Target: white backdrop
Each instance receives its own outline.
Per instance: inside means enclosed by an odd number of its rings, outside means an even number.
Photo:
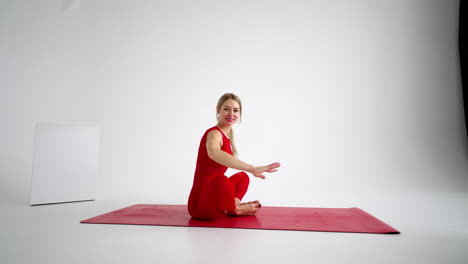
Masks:
[[[18,76],[1,89],[13,99],[2,113],[2,124],[22,131],[17,135],[9,134],[14,142],[28,142],[20,150],[13,144],[0,151],[11,165],[2,164],[2,182],[22,193],[30,157],[29,141],[33,134],[32,120],[73,123],[97,123],[101,130],[100,171],[97,198],[125,198],[157,203],[185,203],[191,186],[199,141],[204,131],[215,124],[215,103],[224,92],[234,92],[240,96],[244,104],[242,124],[234,129],[241,159],[257,165],[280,160],[283,167],[265,181],[253,179],[246,199],[260,199],[266,204],[289,205],[314,205],[319,200],[334,193],[393,192],[454,192],[467,190],[468,155],[463,116],[457,43],[458,1],[415,0],[379,1],[368,0],[342,1],[122,1],[77,1],[73,8],[64,12],[60,1],[44,1],[32,5],[27,1],[2,4],[2,12],[12,14],[2,19],[2,30],[21,32],[1,54],[13,62],[22,57],[25,65],[37,65],[37,54],[46,53],[40,60],[54,69],[81,76],[67,79],[58,86],[83,95],[74,108],[61,102],[68,100],[67,93],[48,99],[57,93],[49,87],[58,75],[43,68],[8,67],[7,74]],[[45,106],[45,115],[26,112],[15,102],[35,102],[33,109]],[[50,73],[50,78],[33,89],[31,79]],[[59,64],[65,55],[75,64]],[[34,42],[45,43],[42,49],[34,49]],[[33,100],[28,92],[44,95]],[[52,104],[38,103],[52,99]],[[32,16],[23,15],[26,9]],[[59,43],[53,41],[58,34]],[[33,57],[23,57],[25,52]]]

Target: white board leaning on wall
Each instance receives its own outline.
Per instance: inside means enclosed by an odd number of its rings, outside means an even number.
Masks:
[[[98,174],[99,144],[100,129],[96,127],[86,126],[55,124],[36,123],[33,165],[31,188],[31,196],[30,205],[36,205],[95,200],[95,185]]]

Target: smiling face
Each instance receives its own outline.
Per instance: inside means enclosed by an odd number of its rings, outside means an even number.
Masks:
[[[218,111],[219,118],[217,123],[221,126],[231,126],[235,124],[238,120],[240,118],[241,112],[241,107],[237,101],[232,99],[227,99],[222,105]]]

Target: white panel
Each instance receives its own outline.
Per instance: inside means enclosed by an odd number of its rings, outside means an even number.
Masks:
[[[95,184],[98,173],[99,128],[93,127],[65,125],[45,124],[36,124],[36,129],[31,190],[31,205],[55,203],[91,200],[95,198]]]

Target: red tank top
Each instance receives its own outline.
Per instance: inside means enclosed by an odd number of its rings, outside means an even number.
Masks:
[[[215,176],[220,175],[224,175],[227,169],[227,167],[220,164],[211,159],[208,155],[206,145],[207,137],[208,133],[214,130],[218,130],[222,134],[223,144],[221,149],[231,155],[232,155],[232,151],[230,141],[224,134],[221,129],[216,126],[207,130],[203,136],[200,143],[198,154],[194,179],[194,185],[198,183],[202,183],[213,178]]]

